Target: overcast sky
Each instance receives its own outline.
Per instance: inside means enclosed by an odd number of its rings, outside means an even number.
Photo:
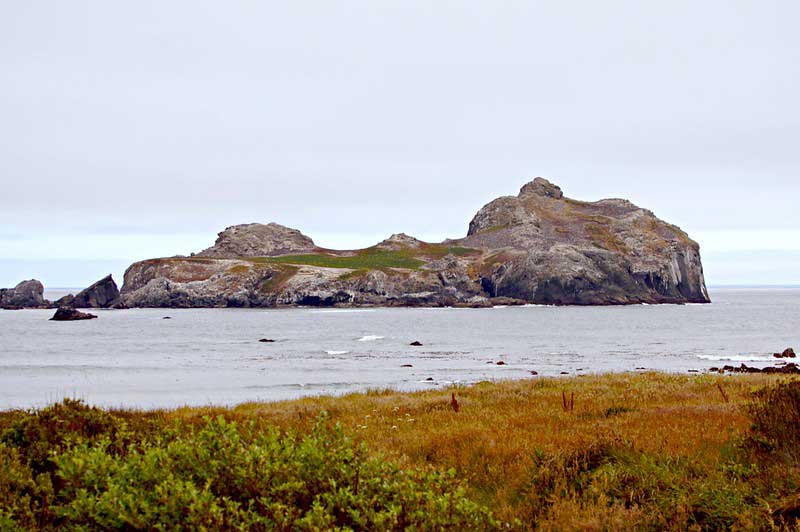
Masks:
[[[375,1],[355,2],[54,1],[0,2],[0,287],[36,276],[48,286],[82,286],[112,271],[120,284],[122,271],[132,260],[197,251],[212,244],[217,232],[230,224],[273,221],[298,228],[327,247],[364,247],[400,230],[430,240],[464,236],[470,218],[483,204],[541,175],[561,185],[567,195],[586,200],[623,196],[682,227],[699,242],[709,284],[800,283],[800,31],[800,4],[791,0],[516,2]]]

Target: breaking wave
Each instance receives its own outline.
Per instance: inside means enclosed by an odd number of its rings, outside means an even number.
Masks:
[[[383,337],[385,336],[375,335],[367,335],[358,339],[357,341],[363,342],[368,341],[373,341],[381,339],[385,338]]]
[[[761,355],[697,355],[698,358],[706,360],[719,361],[738,361],[742,362],[751,361],[769,361],[772,357]]]

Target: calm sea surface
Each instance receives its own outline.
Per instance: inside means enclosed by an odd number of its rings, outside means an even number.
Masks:
[[[711,305],[602,307],[555,307],[535,306],[482,309],[290,309],[284,310],[216,309],[181,310],[168,309],[98,310],[99,319],[79,322],[50,322],[51,310],[0,311],[0,409],[37,406],[69,397],[82,398],[93,404],[144,408],[212,404],[234,404],[246,401],[286,399],[306,395],[327,394],[386,387],[408,390],[485,380],[531,378],[532,369],[540,375],[585,374],[596,372],[658,370],[678,372],[744,362],[755,366],[771,363],[771,353],[791,346],[800,347],[800,289],[719,289],[711,291]],[[274,338],[275,343],[259,343],[259,338]],[[408,346],[414,340],[424,343],[422,347]]]

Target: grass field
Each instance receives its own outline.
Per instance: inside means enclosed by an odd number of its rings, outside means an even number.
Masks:
[[[800,509],[800,381],[772,375],[686,376],[653,373],[588,376],[564,379],[538,378],[412,393],[385,391],[273,403],[244,404],[234,408],[191,408],[150,412],[96,410],[68,402],[40,412],[0,412],[0,523],[42,528],[57,526],[96,528],[188,523],[190,528],[315,529],[338,527],[366,530],[410,528],[575,530],[795,529]]]
[[[260,257],[248,259],[253,262],[260,263],[273,263],[315,266],[333,268],[345,268],[358,270],[367,269],[390,268],[418,269],[425,263],[425,259],[434,259],[441,258],[449,254],[461,256],[479,253],[471,248],[433,244],[425,244],[418,248],[409,248],[394,250],[374,247],[361,250],[351,255],[337,255],[324,253],[291,255],[272,257]]]

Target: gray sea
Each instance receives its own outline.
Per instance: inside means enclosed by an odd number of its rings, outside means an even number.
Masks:
[[[48,322],[53,310],[0,311],[0,409],[36,407],[71,396],[98,405],[145,408],[216,404],[223,405],[382,388],[412,390],[489,380],[537,378],[530,373],[547,376],[654,370],[683,373],[728,364],[768,365],[774,361],[770,354],[790,346],[800,348],[800,289],[711,289],[712,304],[609,307],[500,307],[489,309],[422,309],[400,308],[350,309],[143,309],[94,311],[100,319],[77,322]],[[409,345],[413,340],[424,344],[418,348]],[[258,342],[262,338],[274,339],[271,343]]]

